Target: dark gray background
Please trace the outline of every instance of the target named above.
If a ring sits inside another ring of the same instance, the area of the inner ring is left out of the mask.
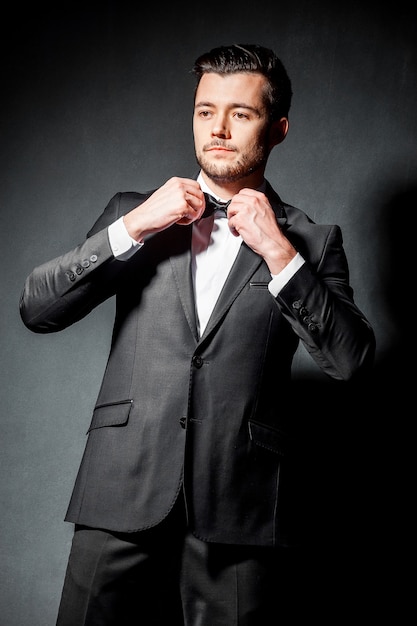
[[[33,267],[77,245],[115,191],[147,191],[174,175],[193,176],[196,172],[191,127],[193,81],[189,72],[195,58],[209,47],[236,42],[257,42],[275,49],[284,62],[293,81],[294,97],[287,140],[274,150],[266,175],[285,201],[304,209],[315,221],[342,226],[356,300],[374,326],[378,345],[375,372],[371,385],[347,407],[336,405],[329,411],[335,421],[343,420],[348,440],[357,444],[347,456],[348,470],[362,488],[354,518],[360,547],[351,580],[362,572],[360,588],[353,583],[352,602],[367,595],[366,587],[376,576],[387,585],[381,593],[375,592],[367,609],[372,616],[377,602],[384,608],[390,585],[398,578],[385,556],[399,543],[406,550],[404,487],[411,428],[407,375],[414,360],[409,337],[415,319],[412,282],[406,280],[411,262],[417,185],[416,60],[416,22],[407,3],[326,2],[257,0],[253,3],[230,2],[164,5],[153,3],[144,11],[122,2],[104,2],[93,7],[62,3],[48,9],[14,9],[3,25],[2,61],[1,132],[1,368],[1,441],[0,626],[53,626],[73,529],[62,521],[85,442],[85,435],[106,360],[114,305],[108,302],[77,325],[55,335],[32,335],[19,320],[18,303],[24,280]],[[322,375],[300,350],[295,363],[295,377],[321,386]]]

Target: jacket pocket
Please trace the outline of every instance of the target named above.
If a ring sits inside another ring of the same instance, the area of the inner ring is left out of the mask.
[[[99,428],[115,426],[122,426],[127,424],[130,412],[133,404],[132,400],[128,399],[126,400],[118,401],[113,403],[109,403],[97,405],[94,410],[92,420],[89,428],[87,434],[91,431]]]
[[[249,420],[248,425],[250,438],[253,443],[259,446],[269,450],[281,456],[285,456],[293,451],[295,447],[295,440],[284,432],[270,426]]]

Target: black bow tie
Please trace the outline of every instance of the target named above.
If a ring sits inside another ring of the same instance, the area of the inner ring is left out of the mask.
[[[227,217],[227,209],[231,201],[231,200],[225,202],[221,202],[217,201],[214,197],[207,193],[204,193],[206,204],[205,210],[202,216],[202,218],[208,217],[212,215],[216,211],[222,211],[223,213],[220,217]]]

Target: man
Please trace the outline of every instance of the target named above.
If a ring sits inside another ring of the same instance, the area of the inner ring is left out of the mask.
[[[107,298],[116,296],[116,315],[110,355],[89,430],[88,439],[66,518],[76,526],[58,617],[58,626],[150,624],[199,626],[279,624],[280,602],[286,595],[288,549],[299,541],[303,434],[296,404],[287,403],[293,355],[300,341],[329,379],[347,382],[364,376],[373,363],[375,344],[372,328],[355,304],[339,227],[317,225],[299,210],[283,202],[263,176],[270,151],[286,138],[292,90],[285,68],[272,51],[257,45],[230,45],[211,50],[195,61],[194,72],[197,79],[193,124],[196,157],[201,170],[197,178],[172,178],[152,193],[116,193],[81,245],[34,270],[26,282],[21,302],[22,320],[33,332],[57,332],[82,318]],[[206,216],[210,196],[229,205]]]

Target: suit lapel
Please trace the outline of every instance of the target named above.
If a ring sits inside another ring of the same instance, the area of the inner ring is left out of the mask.
[[[217,325],[263,261],[261,257],[252,251],[246,244],[242,243],[239,252],[225,283],[201,339],[205,338]],[[191,246],[192,226],[188,227],[181,226],[175,229],[176,246],[177,250],[182,249],[182,253],[173,254],[170,259],[180,298],[189,327],[196,342],[198,342],[195,305],[191,268]],[[280,227],[286,228],[286,214],[279,196],[267,181],[266,194],[276,215]]]
[[[245,243],[242,243],[239,252],[215,306],[201,339],[204,339],[218,324],[241,291],[250,280],[254,273],[263,262],[263,259],[249,248]],[[267,180],[265,192],[276,215],[278,224],[281,228],[285,229],[287,225],[287,217],[281,199]]]
[[[263,261],[261,257],[253,252],[245,243],[242,243],[240,249],[211,315],[205,330],[201,338],[202,339],[208,335],[218,324],[239,294],[248,282],[253,274]]]
[[[173,271],[175,281],[178,289],[179,295],[188,325],[196,342],[198,342],[195,305],[192,280],[191,265],[191,243],[192,227],[181,226],[176,229],[177,244],[181,238],[183,238],[184,250],[181,254],[171,255],[170,260]]]
[[[266,188],[265,193],[267,196],[276,215],[277,221],[280,227],[285,229],[287,225],[287,216],[283,206],[283,204],[278,194],[272,187],[268,181],[266,181]]]

